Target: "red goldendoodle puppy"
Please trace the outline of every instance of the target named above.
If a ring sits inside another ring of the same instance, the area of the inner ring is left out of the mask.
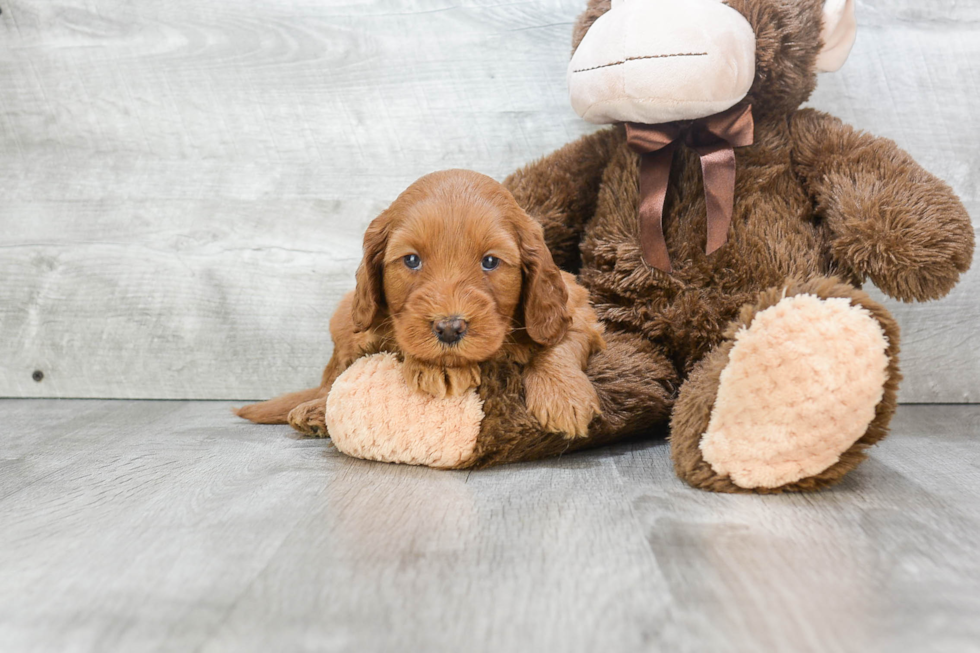
[[[356,289],[343,298],[329,324],[335,350],[318,387],[239,409],[239,416],[259,423],[289,423],[304,434],[325,436],[324,401],[334,380],[361,355],[391,350],[403,356],[405,379],[413,387],[437,397],[462,393],[480,384],[480,363],[499,356],[524,364],[523,378],[527,408],[546,429],[573,437],[585,436],[590,421],[600,411],[597,394],[583,371],[590,355],[604,346],[599,325],[588,300],[588,294],[570,274],[560,272],[544,242],[542,228],[519,207],[510,192],[491,178],[471,171],[451,170],[426,175],[407,188],[367,229],[364,239],[364,257],[356,275]]]

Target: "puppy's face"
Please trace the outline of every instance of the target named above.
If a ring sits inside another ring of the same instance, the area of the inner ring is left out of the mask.
[[[363,330],[389,319],[400,349],[413,357],[434,364],[457,366],[487,360],[497,352],[510,332],[523,327],[534,340],[549,345],[563,337],[568,321],[565,287],[543,241],[541,230],[516,204],[509,192],[492,179],[472,172],[455,170],[427,175],[411,186],[370,226],[365,237],[365,259],[358,273],[358,286],[354,306],[355,325]]]
[[[453,365],[485,360],[498,350],[513,326],[513,318],[520,299],[522,280],[518,241],[499,207],[479,196],[463,196],[451,202],[434,196],[409,206],[389,237],[384,260],[384,293],[397,341],[404,351],[419,359]]]

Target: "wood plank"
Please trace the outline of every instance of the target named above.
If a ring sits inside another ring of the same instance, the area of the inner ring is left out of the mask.
[[[833,490],[815,495],[723,496],[692,492],[671,474],[666,444],[637,444],[630,455],[616,458],[633,506],[677,602],[698,609],[680,612],[678,628],[684,642],[696,635],[699,650],[884,651],[935,651],[976,650],[980,635],[972,617],[980,611],[980,557],[972,535],[980,526],[980,513],[975,500],[980,484],[976,469],[980,414],[975,406],[922,405],[901,407],[893,424],[893,435],[871,451],[871,459]]]
[[[343,464],[338,456],[323,460],[324,441],[299,442],[275,437],[269,430],[245,429],[224,405],[163,402],[115,403],[113,416],[80,417],[82,436],[60,439],[58,447],[38,448],[21,474],[23,489],[0,500],[0,565],[5,571],[0,597],[0,650],[194,650],[204,640],[306,512],[310,501],[320,493],[329,470]],[[280,453],[288,450],[288,465]]]
[[[104,430],[116,426],[150,422],[172,411],[164,406],[158,406],[156,413],[140,405],[121,406],[109,401],[64,401],[46,405],[39,411],[37,401],[4,401],[2,428],[0,432],[3,448],[0,457],[0,497],[7,497],[24,489],[26,485],[63,469],[73,463],[70,457],[49,455],[96,436],[102,442]]]
[[[980,488],[980,406],[907,406],[899,409],[891,437],[872,450],[872,459],[831,492],[768,497],[716,495],[688,488],[674,476],[664,442],[639,442],[533,463],[472,472],[447,472],[350,460],[325,441],[289,439],[285,427],[259,427],[234,419],[223,402],[0,401],[0,459],[24,461],[2,475],[20,489],[0,494],[0,651],[264,651],[273,650],[580,651],[973,651],[980,638],[980,506],[975,499]]]
[[[203,650],[216,651],[235,649],[245,640],[256,651],[277,647],[287,632],[306,632],[310,642],[327,642],[332,648],[361,651],[404,650],[483,651],[556,650],[642,650],[669,619],[670,594],[622,496],[621,482],[610,463],[596,458],[517,466],[470,474],[376,466],[362,461],[329,482],[323,499],[307,517],[318,528],[295,530]],[[293,569],[305,569],[310,581],[298,585]],[[286,628],[257,629],[254,625],[263,619]]]
[[[452,166],[478,169],[498,178],[590,130],[568,106],[564,81],[570,29],[582,0],[489,4],[431,0],[393,0],[347,4],[295,1],[129,3],[118,0],[6,0],[0,20],[0,179],[0,278],[0,396],[259,398],[315,383],[331,348],[324,323],[341,295],[352,286],[362,228],[405,186],[424,172]],[[960,192],[975,221],[980,220],[980,119],[972,109],[980,99],[980,11],[974,3],[870,0],[859,5],[861,30],[853,55],[841,72],[823,77],[811,104],[894,140]],[[893,307],[905,331],[903,401],[977,401],[980,396],[980,350],[970,344],[980,311],[980,273],[971,272],[953,296],[939,303]],[[46,373],[41,384],[31,379],[37,369]]]

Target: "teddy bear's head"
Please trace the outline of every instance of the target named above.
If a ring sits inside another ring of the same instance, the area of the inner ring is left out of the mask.
[[[724,111],[740,103],[752,103],[756,118],[792,111],[806,100],[816,85],[816,72],[837,70],[847,57],[855,38],[854,0],[589,0],[587,8],[578,18],[573,33],[573,54],[567,73],[572,106],[586,120],[597,123],[632,122],[652,124],[700,118]]]

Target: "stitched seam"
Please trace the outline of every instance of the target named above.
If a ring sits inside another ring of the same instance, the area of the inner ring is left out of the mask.
[[[573,70],[573,74],[576,73],[594,70],[623,64],[630,61],[649,59],[667,58],[674,57],[684,57],[707,56],[708,52],[702,52],[698,53],[684,53],[668,54],[641,56],[627,58],[621,61],[604,64],[588,68]]]

